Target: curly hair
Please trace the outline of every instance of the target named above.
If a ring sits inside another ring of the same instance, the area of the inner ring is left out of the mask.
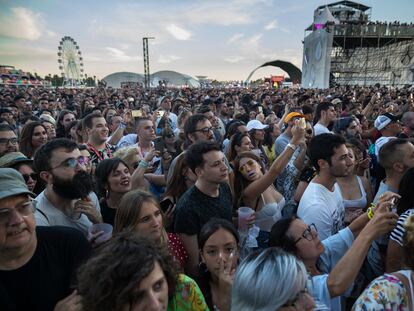
[[[407,266],[412,270],[414,269],[414,216],[411,216],[406,219],[404,225],[406,232],[404,239],[404,261]]]
[[[79,269],[78,276],[78,289],[79,293],[82,297],[82,302],[84,310],[97,311],[123,310],[127,305],[131,305],[136,299],[136,291],[141,281],[153,271],[156,263],[159,264],[167,280],[169,297],[170,299],[175,291],[178,275],[176,265],[166,248],[158,244],[137,235],[130,231],[123,231],[115,236],[110,242],[104,246]]]

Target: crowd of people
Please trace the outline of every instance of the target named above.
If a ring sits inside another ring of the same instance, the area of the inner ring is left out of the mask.
[[[414,208],[414,111],[413,88],[342,86],[323,90],[311,89],[258,87],[170,88],[164,86],[148,89],[130,85],[117,89],[102,86],[82,89],[0,87],[0,310],[192,310],[414,310]]]

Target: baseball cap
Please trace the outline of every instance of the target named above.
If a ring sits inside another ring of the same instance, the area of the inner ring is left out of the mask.
[[[333,99],[331,102],[333,105],[338,105],[336,104],[342,103],[342,100],[338,98]]]
[[[23,153],[19,152],[10,152],[0,157],[0,168],[10,167],[18,163],[32,163],[33,161],[25,156]]]
[[[401,118],[390,113],[385,113],[377,117],[374,123],[374,127],[379,131],[383,129],[389,124],[392,122],[395,122]]]
[[[37,196],[33,192],[29,191],[25,182],[22,176],[19,172],[14,169],[10,168],[0,168],[0,199],[22,194],[28,194],[34,197]]]
[[[284,123],[286,123],[290,121],[291,119],[296,117],[300,118],[304,118],[306,117],[302,114],[297,112],[289,112],[291,113],[287,114],[284,120]]]
[[[56,125],[56,120],[51,116],[47,114],[41,114],[43,115],[39,115],[41,116],[39,117],[41,121],[44,121],[50,123],[54,125]]]
[[[252,120],[248,122],[246,126],[249,132],[250,131],[254,129],[257,130],[261,130],[266,128],[269,126],[263,124],[258,120]]]

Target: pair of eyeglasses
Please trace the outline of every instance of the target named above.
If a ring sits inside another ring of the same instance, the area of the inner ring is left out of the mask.
[[[34,181],[37,181],[39,176],[37,173],[33,173],[29,174],[22,174],[22,175],[24,179],[26,184],[28,182],[30,178]]]
[[[300,240],[304,238],[305,239],[309,241],[312,241],[314,237],[312,233],[315,232],[317,232],[317,229],[314,223],[311,223],[307,228],[302,234],[302,236],[297,239],[294,243],[295,244],[297,244]]]
[[[18,139],[16,138],[9,138],[11,139],[4,138],[0,138],[0,145],[3,145],[4,146],[10,143],[10,144],[15,145],[18,143]]]
[[[90,164],[90,158],[85,156],[80,156],[77,158],[69,158],[63,161],[58,165],[54,167],[53,167],[50,169],[55,169],[60,167],[69,168],[74,168],[78,165],[86,166]]]
[[[246,163],[239,167],[239,171],[242,173],[248,172],[247,171],[246,165],[247,166],[251,167],[250,168],[254,166],[255,165],[255,161],[253,160],[248,160]]]
[[[207,134],[211,132],[213,132],[213,127],[205,127],[207,128],[198,129],[193,132],[202,132],[203,134]]]
[[[6,208],[0,209],[0,224],[4,225],[9,223],[12,217],[14,212],[16,212],[20,215],[24,217],[26,217],[34,213],[35,209],[35,200],[31,199],[30,200],[21,204],[17,206],[13,209],[10,208]]]

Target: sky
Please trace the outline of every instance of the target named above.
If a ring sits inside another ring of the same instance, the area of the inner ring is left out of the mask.
[[[37,73],[42,76],[49,74],[59,74],[57,52],[60,39],[64,36],[70,36],[77,42],[84,58],[84,69],[88,76],[95,76],[100,79],[111,73],[122,71],[143,73],[143,60],[142,37],[155,37],[149,43],[150,71],[171,70],[195,76],[200,75],[219,80],[245,80],[252,70],[265,62],[276,59],[290,61],[301,69],[302,57],[302,41],[304,37],[304,29],[312,23],[313,11],[319,6],[330,2],[310,0],[295,1],[277,0],[171,0],[135,1],[83,0],[60,1],[45,0],[27,1],[13,0],[0,0],[0,65],[11,65],[23,70]],[[359,2],[372,7],[370,20],[414,22],[414,0],[367,0]],[[284,73],[278,69],[267,67],[256,71],[252,79],[256,79]]]

